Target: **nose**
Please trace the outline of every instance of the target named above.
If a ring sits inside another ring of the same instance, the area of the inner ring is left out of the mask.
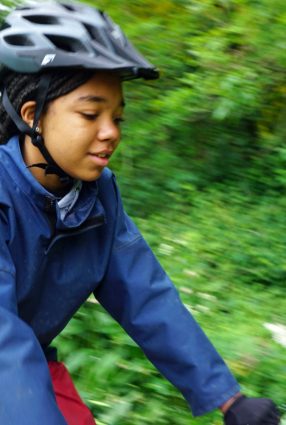
[[[106,141],[111,142],[115,142],[119,141],[121,132],[119,126],[112,120],[107,120],[103,122],[102,122],[99,129],[98,130],[97,134],[97,138],[99,141],[106,142]]]

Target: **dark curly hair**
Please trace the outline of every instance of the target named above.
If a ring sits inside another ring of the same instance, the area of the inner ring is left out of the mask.
[[[8,71],[3,78],[1,85],[6,87],[8,96],[17,113],[20,114],[21,107],[26,102],[30,100],[36,100],[37,91],[41,75],[39,74],[33,74],[17,73],[12,71]],[[52,77],[46,101],[45,106],[51,101],[70,92],[86,82],[91,78],[94,73],[93,71],[83,70],[57,70],[51,72]],[[0,144],[5,144],[13,136],[20,133],[18,129],[4,108],[1,101],[0,106]]]

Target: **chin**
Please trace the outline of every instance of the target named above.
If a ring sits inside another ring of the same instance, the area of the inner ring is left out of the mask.
[[[102,170],[95,173],[94,172],[87,175],[86,173],[85,175],[76,177],[77,178],[81,180],[81,181],[90,182],[97,180],[101,175],[103,171],[103,168]]]
[[[73,172],[73,170],[64,169],[65,173],[66,173],[71,177],[76,180],[80,180],[84,182],[91,182],[97,180],[101,175],[104,169],[103,167],[102,169],[98,170],[88,170],[84,169],[80,171],[76,172]]]

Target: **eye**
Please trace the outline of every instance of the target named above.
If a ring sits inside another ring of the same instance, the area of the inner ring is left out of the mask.
[[[80,113],[82,117],[89,121],[93,121],[97,119],[98,115],[98,114],[82,113]]]

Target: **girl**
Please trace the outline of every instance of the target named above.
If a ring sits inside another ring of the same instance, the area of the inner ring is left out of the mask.
[[[140,346],[150,360],[182,393],[190,405],[194,415],[201,415],[217,407],[221,407],[227,425],[278,424],[279,418],[272,400],[246,398],[239,393],[239,386],[223,361],[178,297],[177,292],[132,221],[124,211],[115,178],[107,166],[120,141],[120,122],[123,116],[124,104],[122,81],[135,78],[156,79],[159,72],[135,50],[119,28],[103,13],[93,8],[78,4],[42,3],[17,9],[7,17],[0,35],[1,80],[0,135],[0,332],[0,423],[7,425],[91,425],[95,421],[80,399],[64,366],[57,361],[55,352],[50,345],[85,300],[93,293],[103,306]]]

